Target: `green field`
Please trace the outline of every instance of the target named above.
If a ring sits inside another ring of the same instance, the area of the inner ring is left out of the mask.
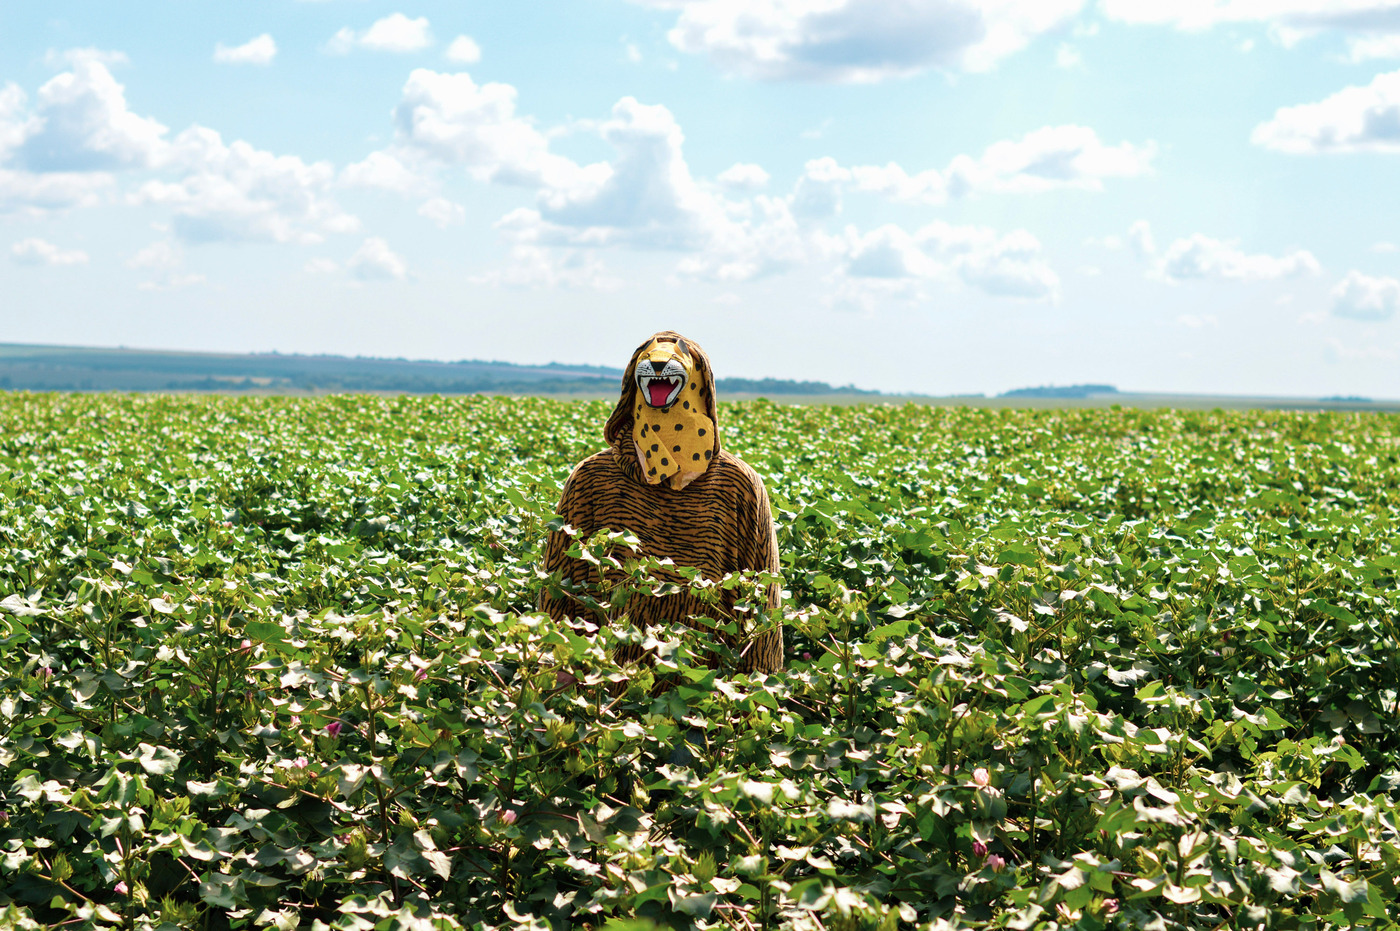
[[[544,585],[536,566],[560,486],[573,463],[596,448],[609,403],[457,397],[0,396],[0,928],[644,928],[805,929],[1393,927],[1400,919],[1400,722],[1400,417],[1383,413],[723,405],[723,441],[764,475],[778,514],[789,666],[778,676],[728,676],[706,666],[722,644],[683,628],[630,629],[625,604],[663,588],[646,560],[613,566],[597,610],[617,620],[595,632],[558,627],[530,611]],[[637,640],[653,649],[653,666],[616,668],[612,647]],[[607,567],[610,541],[579,540],[580,553]]]

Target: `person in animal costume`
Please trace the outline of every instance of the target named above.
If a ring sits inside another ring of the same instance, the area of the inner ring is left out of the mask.
[[[630,532],[639,539],[638,553],[697,569],[705,580],[719,580],[733,571],[780,570],[775,530],[766,489],[756,471],[721,447],[714,377],[708,357],[698,344],[673,331],[658,332],[634,351],[623,376],[621,397],[603,429],[609,447],[578,464],[566,482],[557,512],[581,540],[603,529]],[[722,591],[718,604],[707,604],[682,585],[680,592],[631,599],[625,608],[634,625],[672,621],[700,629],[735,621],[736,590]],[[717,629],[716,637],[741,650],[740,671],[773,672],[784,665],[782,626],[778,623],[742,644]],[[597,581],[597,565],[567,555],[573,538],[563,531],[550,532],[543,567],[581,587]],[[564,591],[544,592],[540,609],[560,622],[579,617],[596,620],[577,598]],[[780,585],[768,585],[766,592],[768,614],[776,617],[781,599]],[[621,663],[639,658],[642,651],[636,646],[616,657]]]

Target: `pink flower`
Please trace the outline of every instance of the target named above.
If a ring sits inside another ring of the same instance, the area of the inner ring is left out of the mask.
[[[327,736],[333,738],[338,738],[345,728],[341,721],[331,721],[325,728]]]
[[[990,783],[990,775],[988,770],[984,768],[978,768],[974,770],[973,777],[974,783],[980,787],[987,787]]]
[[[413,677],[415,682],[424,682],[428,677],[428,672],[426,668],[421,668],[416,670]]]
[[[1001,872],[1006,866],[1006,861],[1000,855],[992,854],[986,858],[986,866],[990,867],[995,872]]]
[[[982,859],[987,856],[988,850],[986,844],[980,841],[974,841],[972,847],[973,853],[977,858]]]
[[[251,652],[252,648],[252,644],[250,640],[245,638],[240,642],[239,652],[243,654],[247,654]]]
[[[802,657],[804,661],[810,661],[812,657],[811,653],[804,651]]]
[[[127,884],[123,881],[118,881],[114,887],[114,892],[119,895],[127,895],[129,890]]]
[[[1119,903],[1117,899],[1113,898],[1103,900],[1103,909],[1106,913],[1111,914],[1116,913],[1119,907]]]
[[[514,810],[505,810],[500,817],[501,821],[508,825],[516,823],[518,816]]]

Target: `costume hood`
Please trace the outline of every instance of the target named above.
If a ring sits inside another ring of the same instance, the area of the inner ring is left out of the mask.
[[[705,450],[704,465],[719,455],[721,447],[718,425],[715,381],[708,356],[698,344],[676,332],[670,330],[657,332],[634,350],[624,371],[621,398],[604,427],[604,436],[623,468],[643,481],[657,483],[657,478],[648,478],[639,460],[642,425],[636,420],[639,406],[648,420],[654,411],[658,417],[677,416],[702,416],[710,421],[712,438]],[[689,367],[685,382],[666,408],[653,408],[641,397],[637,380],[638,365],[656,343],[674,343],[677,357],[689,357]]]

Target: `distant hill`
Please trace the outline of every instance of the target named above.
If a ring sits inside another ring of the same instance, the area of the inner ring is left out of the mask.
[[[1088,384],[1065,386],[1048,386],[1016,389],[999,394],[999,398],[1047,398],[1078,399],[1104,395],[1113,395],[1118,394],[1116,387],[1111,385]]]
[[[530,366],[494,361],[468,360],[449,362],[326,355],[240,354],[0,344],[0,389],[44,391],[317,392],[390,392],[456,394],[485,393],[514,394],[608,394],[616,391],[622,376],[621,368],[558,363]],[[721,378],[717,386],[722,393],[781,395],[879,395],[850,386],[837,388],[823,382],[764,379]]]

